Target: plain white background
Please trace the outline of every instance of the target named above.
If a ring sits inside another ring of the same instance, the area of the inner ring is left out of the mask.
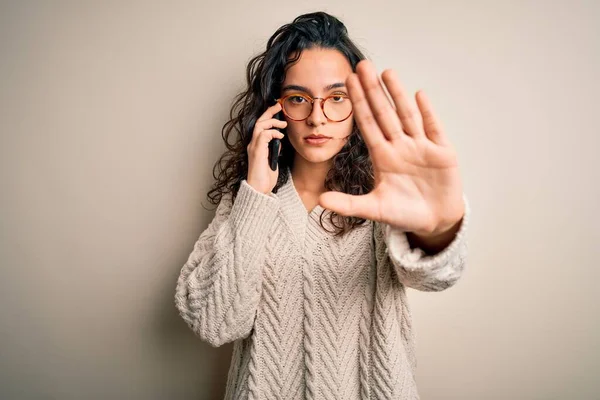
[[[57,398],[62,399],[221,399],[232,347],[213,348],[197,339],[176,313],[173,301],[176,278],[195,241],[212,218],[205,195],[213,181],[211,168],[224,148],[220,134],[234,96],[244,88],[246,61],[262,51],[270,34],[302,13],[323,10],[339,17],[379,70],[394,68],[411,93],[424,88],[459,153],[461,171],[473,211],[469,236],[470,256],[465,274],[456,286],[438,294],[409,291],[418,343],[418,384],[423,399],[596,399],[600,397],[600,317],[598,289],[600,170],[597,164],[600,51],[600,3],[593,1],[454,1],[152,2],[3,1],[0,5],[0,264],[0,398],[7,399]]]

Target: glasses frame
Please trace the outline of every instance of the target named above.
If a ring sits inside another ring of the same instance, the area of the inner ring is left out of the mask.
[[[324,98],[320,97],[313,97],[307,94],[301,93],[292,93],[274,100],[281,105],[282,111],[288,118],[294,121],[303,121],[307,119],[310,115],[314,109],[315,100],[319,99],[323,100],[320,103],[321,109],[328,121],[335,122],[342,122],[349,118],[353,113],[354,110],[353,107],[349,115],[345,118],[341,120],[333,120],[328,117],[324,110],[324,104],[329,98],[336,97],[343,97],[349,99],[351,98],[349,96],[342,93],[333,94],[328,96]],[[306,117],[302,119],[295,119],[290,117],[285,110],[284,103],[286,99],[293,96],[298,96],[310,99],[311,107],[311,113]]]

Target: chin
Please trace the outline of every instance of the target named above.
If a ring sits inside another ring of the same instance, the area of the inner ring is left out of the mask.
[[[336,154],[337,153],[325,152],[320,152],[320,154],[315,154],[317,153],[313,151],[309,151],[307,152],[298,152],[296,153],[309,162],[314,163],[318,163],[329,162]]]

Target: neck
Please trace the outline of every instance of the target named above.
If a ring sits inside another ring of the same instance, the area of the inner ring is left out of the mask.
[[[309,162],[307,161],[297,154],[294,161],[291,173],[294,185],[299,192],[318,194],[324,193],[326,190],[324,183],[327,175],[331,167],[331,161],[316,163]]]

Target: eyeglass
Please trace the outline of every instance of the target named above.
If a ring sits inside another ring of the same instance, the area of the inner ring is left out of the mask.
[[[347,95],[339,93],[328,96],[324,98],[316,97],[312,97],[306,94],[293,93],[275,100],[280,104],[285,115],[292,120],[297,121],[305,120],[312,112],[315,100],[322,99],[321,107],[324,114],[329,121],[336,122],[341,122],[349,118],[353,111],[351,100]]]

